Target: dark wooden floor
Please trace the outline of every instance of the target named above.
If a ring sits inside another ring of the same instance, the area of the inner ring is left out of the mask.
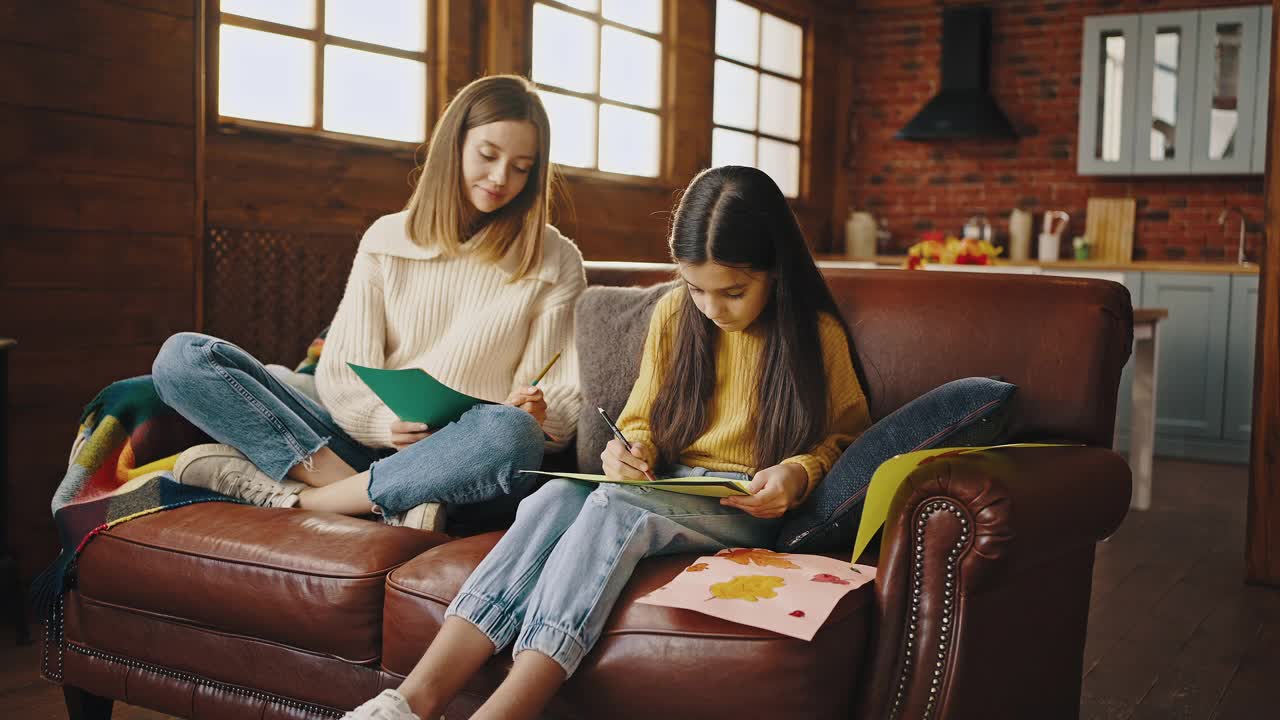
[[[1243,467],[1157,460],[1152,510],[1131,513],[1114,537],[1099,546],[1085,659],[1082,720],[1257,720],[1280,717],[1280,590],[1251,587],[1242,584],[1246,473]],[[0,718],[65,719],[60,690],[38,678],[36,648],[0,645]],[[163,715],[117,703],[116,720],[159,720]]]

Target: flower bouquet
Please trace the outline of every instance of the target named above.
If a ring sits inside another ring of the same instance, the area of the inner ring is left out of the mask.
[[[908,269],[918,269],[930,263],[973,265],[994,265],[994,259],[1003,252],[1003,248],[997,248],[988,241],[972,238],[960,239],[953,236],[945,236],[942,231],[932,231],[922,234],[921,241],[910,247],[904,267]]]

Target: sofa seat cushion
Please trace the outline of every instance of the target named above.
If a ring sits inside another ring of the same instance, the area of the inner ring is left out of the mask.
[[[444,535],[388,526],[356,518],[290,509],[269,509],[213,501],[174,509],[123,523],[99,534],[86,546],[78,562],[77,589],[86,601],[146,613],[232,635],[241,635],[358,663],[375,662],[379,655],[386,573],[448,538]]]
[[[599,641],[547,714],[557,716],[559,707],[578,717],[649,718],[764,717],[846,718],[852,716],[852,692],[867,645],[874,584],[865,585],[845,596],[810,643],[691,611],[635,603],[638,598],[671,580],[697,556],[675,555],[642,560],[620,599]],[[388,580],[382,667],[389,672],[404,676],[411,669],[439,630],[446,608],[467,577],[502,536],[496,532],[462,539],[434,548],[392,572]],[[492,690],[510,665],[509,650],[504,649],[468,689],[479,694]]]

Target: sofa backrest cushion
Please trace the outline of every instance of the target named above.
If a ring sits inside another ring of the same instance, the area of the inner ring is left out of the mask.
[[[1120,373],[1129,355],[1132,339],[1132,312],[1128,291],[1120,284],[1101,280],[1006,274],[827,268],[823,270],[852,333],[857,366],[874,422],[947,381],[974,376],[999,376],[1019,387],[1017,409],[1009,429],[1009,439],[1075,441],[1097,446],[1111,446]],[[597,285],[651,285],[671,278],[671,265],[587,262],[588,282]],[[593,399],[586,393],[584,407]],[[586,373],[587,358],[580,356]]]

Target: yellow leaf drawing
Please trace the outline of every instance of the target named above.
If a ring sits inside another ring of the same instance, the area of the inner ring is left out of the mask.
[[[786,559],[786,554],[778,553],[764,549],[737,548],[720,551],[717,556],[744,566],[752,563],[764,567],[775,567],[787,569],[798,569],[799,566]]]
[[[726,582],[713,584],[710,588],[713,597],[724,599],[738,599],[756,603],[760,598],[773,598],[777,596],[774,589],[784,586],[785,582],[782,578],[774,576],[751,575],[749,576],[737,576]]]

